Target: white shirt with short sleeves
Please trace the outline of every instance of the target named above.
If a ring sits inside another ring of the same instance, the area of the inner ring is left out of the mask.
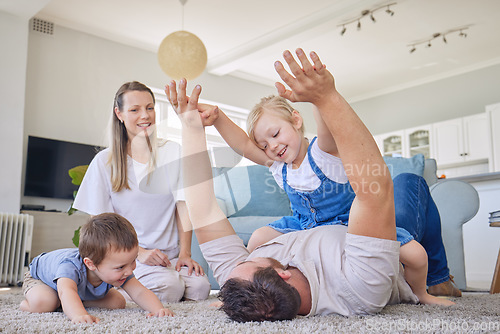
[[[98,153],[91,162],[79,189],[73,206],[77,209],[92,215],[108,212],[113,212],[121,215],[131,222],[137,233],[140,247],[147,249],[160,249],[171,258],[177,257],[179,250],[179,239],[175,216],[176,208],[176,202],[185,200],[182,182],[181,148],[178,143],[169,141],[158,147],[157,162],[157,167],[148,179],[148,166],[138,162],[129,157],[127,163],[128,182],[130,189],[124,189],[119,192],[113,192],[111,184],[111,170],[108,161],[110,152],[109,148]]]
[[[311,150],[311,154],[316,164],[323,173],[331,180],[338,183],[343,184],[347,183],[348,181],[341,159],[321,150],[318,145],[318,139],[312,145]],[[320,186],[321,182],[320,180],[314,172],[309,162],[308,152],[305,157],[298,169],[293,169],[291,165],[287,165],[287,183],[294,189],[298,191],[307,192],[315,190]],[[282,170],[284,163],[275,161],[269,168],[278,185],[283,188]]]

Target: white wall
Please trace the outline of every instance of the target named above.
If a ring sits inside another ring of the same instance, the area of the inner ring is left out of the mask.
[[[123,82],[134,80],[140,81],[152,87],[163,88],[170,79],[160,70],[155,53],[128,46],[59,26],[55,26],[54,35],[46,35],[36,32],[29,32],[29,38],[24,133],[25,143],[30,135],[96,145],[104,145],[106,130],[115,92]],[[189,85],[191,90],[195,82],[203,86],[202,98],[249,109],[262,97],[275,93],[274,88],[231,77],[218,77],[205,73]],[[28,197],[22,197],[22,204],[43,204],[48,209],[66,210],[71,201],[56,200]],[[24,162],[26,153],[26,144],[24,150]]]
[[[62,27],[56,25],[54,35],[50,36],[30,31],[29,40],[26,109],[25,134],[36,135],[85,143],[102,144],[103,136],[111,112],[114,95],[119,86],[126,81],[137,80],[153,87],[162,88],[170,80],[161,70],[157,62],[156,54]],[[273,88],[234,78],[220,77],[204,74],[193,82],[190,87],[199,82],[203,87],[202,97],[249,109],[260,97],[274,92]]]
[[[26,74],[26,66],[28,42],[28,20],[0,11],[0,44],[2,48],[0,55],[0,116],[1,120],[0,141],[0,154],[2,158],[0,165],[0,212],[8,212],[15,213],[19,212],[21,180],[23,136],[24,102]]]
[[[485,112],[485,106],[500,101],[500,64],[484,68],[415,87],[373,98],[353,103],[353,107],[374,135],[465,116]]]

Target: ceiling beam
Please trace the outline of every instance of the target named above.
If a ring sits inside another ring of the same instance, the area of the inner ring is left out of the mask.
[[[52,0],[0,0],[0,10],[28,20],[34,16],[48,4]]]
[[[306,33],[323,24],[337,19],[347,14],[359,11],[363,8],[371,6],[378,1],[375,0],[343,0],[339,1],[335,1],[332,5],[317,11],[310,15],[277,29],[270,33],[245,43],[217,56],[211,58],[208,62],[207,67],[207,71],[212,74],[222,76],[237,70],[251,57],[269,47],[297,35]]]

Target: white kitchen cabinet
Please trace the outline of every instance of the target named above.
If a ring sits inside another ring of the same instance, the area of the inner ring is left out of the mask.
[[[445,121],[433,124],[434,150],[434,154],[439,167],[477,161],[487,160],[490,154],[489,141],[490,143],[488,124],[486,113],[483,113]]]
[[[432,125],[428,125],[387,133],[375,136],[375,140],[383,156],[407,157],[411,157],[417,154],[421,153],[427,158],[431,158],[433,153],[432,140]]]
[[[379,146],[383,156],[396,156],[394,157],[406,156],[406,140],[404,130],[400,130],[402,131],[397,131],[384,134],[377,136],[380,144]]]
[[[434,156],[433,148],[432,127],[431,125],[427,125],[413,128],[405,130],[405,139],[407,147],[406,156],[410,157],[414,156],[418,154],[423,154],[425,158],[430,158]]]

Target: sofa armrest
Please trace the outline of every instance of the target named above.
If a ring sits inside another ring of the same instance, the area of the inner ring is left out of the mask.
[[[463,232],[462,225],[467,222],[475,216],[479,208],[479,197],[477,192],[474,187],[465,182],[456,180],[442,180],[430,187],[431,194],[440,214],[442,230],[442,238],[446,250],[448,262],[448,266],[458,288],[461,289],[466,289],[465,265],[463,242]]]
[[[446,219],[447,225],[460,227],[475,216],[479,208],[479,197],[475,188],[468,183],[457,180],[443,180],[429,187],[431,194],[438,208],[442,220]]]

